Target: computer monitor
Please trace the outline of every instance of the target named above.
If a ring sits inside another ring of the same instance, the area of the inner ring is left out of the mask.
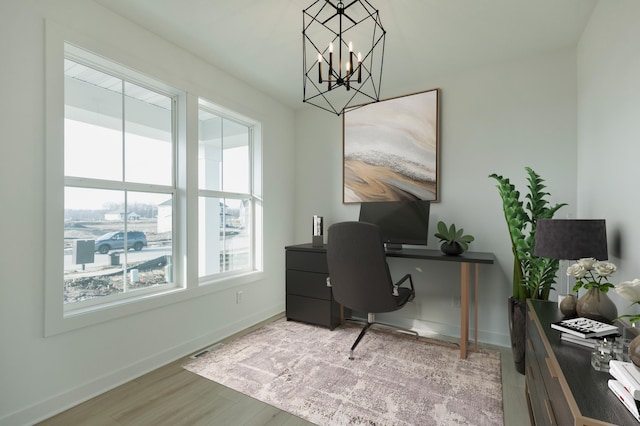
[[[370,202],[362,203],[360,209],[359,221],[373,223],[379,226],[381,235],[387,249],[392,250],[401,250],[403,244],[412,245],[427,245],[430,202],[425,200],[417,200],[415,201],[400,201]]]

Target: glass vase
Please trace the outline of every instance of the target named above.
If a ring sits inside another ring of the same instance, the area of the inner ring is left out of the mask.
[[[596,287],[592,287],[583,296],[579,298],[576,307],[578,316],[592,319],[603,322],[610,323],[618,316],[617,308],[613,301],[608,296],[606,293],[602,292]]]

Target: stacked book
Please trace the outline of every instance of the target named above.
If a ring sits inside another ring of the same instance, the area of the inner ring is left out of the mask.
[[[591,349],[595,349],[601,339],[614,338],[619,335],[619,330],[617,326],[586,318],[581,317],[579,318],[567,319],[551,324],[551,328],[561,331],[561,340],[584,346]]]
[[[636,420],[640,421],[640,371],[633,363],[613,360],[609,364],[610,368],[609,372],[613,378],[608,381],[609,388],[632,414]]]
[[[623,404],[639,423],[640,421],[640,370],[633,363],[620,360],[613,359],[608,361],[609,373],[613,378],[608,381],[608,387]],[[574,318],[552,323],[551,327],[562,332],[561,340],[570,342],[597,350],[600,346],[601,340],[611,338],[613,341],[620,331],[617,326],[585,318]]]

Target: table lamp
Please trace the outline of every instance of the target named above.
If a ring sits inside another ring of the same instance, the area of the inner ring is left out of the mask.
[[[594,258],[598,260],[608,260],[608,254],[605,219],[538,219],[536,227],[536,233],[534,251],[534,256],[563,260],[577,260],[583,258]],[[568,316],[575,312],[575,297],[572,297],[565,302],[565,306],[561,303],[561,311]],[[567,294],[570,295],[569,287],[567,282]]]
[[[608,260],[608,254],[605,219],[538,219],[536,227],[536,235],[534,249],[534,256],[564,260],[574,260],[591,257],[600,260]]]

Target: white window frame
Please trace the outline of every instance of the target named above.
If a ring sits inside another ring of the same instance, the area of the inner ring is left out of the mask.
[[[143,83],[147,75],[154,75],[153,66],[145,63],[136,52],[126,52],[126,46],[113,46],[78,33],[47,20],[45,36],[45,104],[46,130],[45,145],[46,159],[45,204],[46,208],[45,221],[44,336],[50,336],[135,314],[244,285],[264,278],[263,269],[262,216],[262,127],[260,123],[222,107],[218,109],[231,116],[252,124],[254,129],[254,185],[256,210],[254,214],[254,267],[252,271],[217,280],[215,285],[200,285],[198,278],[197,247],[198,216],[197,211],[197,154],[198,144],[197,129],[198,97],[190,92],[198,92],[197,88],[178,90],[177,101],[177,133],[175,166],[176,194],[174,198],[173,257],[175,285],[165,291],[148,294],[141,293],[126,299],[77,309],[65,310],[63,302],[63,267],[62,250],[64,214],[64,71],[65,43],[95,54],[97,59],[109,57],[108,64],[126,64],[121,68],[126,75],[137,75]],[[172,93],[171,81],[172,75],[152,79],[157,80],[168,82],[167,91]]]
[[[261,222],[261,213],[262,200],[259,193],[260,180],[255,178],[256,166],[256,142],[259,138],[255,129],[260,127],[259,123],[232,112],[203,98],[199,98],[198,108],[216,115],[224,119],[246,126],[249,132],[249,187],[247,193],[239,193],[217,190],[201,189],[198,183],[198,197],[241,199],[249,199],[251,212],[250,235],[250,260],[248,268],[236,271],[227,271],[205,276],[199,277],[200,285],[218,284],[230,277],[244,275],[248,273],[258,272],[262,270],[261,253],[262,240],[261,238],[262,232],[258,233],[257,229],[262,229]],[[198,232],[199,237],[203,234]]]
[[[122,181],[104,181],[92,178],[65,176],[65,187],[103,189],[120,191],[164,194],[171,195],[172,203],[172,218],[177,217],[175,213],[177,204],[175,200],[178,192],[176,183],[177,121],[177,114],[178,98],[186,96],[183,92],[141,75],[135,71],[122,69],[122,67],[76,47],[65,43],[65,58],[120,79],[124,82],[128,82],[171,98],[172,106],[172,156],[171,185],[163,185],[147,184]],[[96,307],[112,304],[116,304],[126,300],[138,298],[156,294],[162,294],[177,288],[176,282],[172,282],[148,288],[137,289],[133,292],[124,292],[77,302],[64,304],[65,315],[72,315],[77,312],[84,312]],[[176,253],[172,243],[172,258],[176,258]],[[172,225],[172,241],[173,241],[175,221]]]

